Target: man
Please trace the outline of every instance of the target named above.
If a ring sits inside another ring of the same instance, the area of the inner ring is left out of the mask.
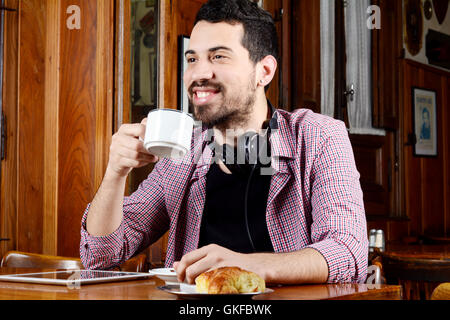
[[[428,109],[429,108],[424,107],[422,111],[422,123],[420,135],[420,140],[430,140],[431,138],[431,134],[430,117],[430,113]]]
[[[277,41],[275,27],[269,14],[247,0],[211,0],[199,10],[186,55],[188,66],[184,79],[195,115],[203,124],[198,139],[193,140],[191,154],[181,163],[166,158],[159,161],[152,172],[133,195],[123,198],[126,177],[131,170],[159,160],[147,153],[139,139],[145,133],[145,123],[123,125],[113,137],[108,165],[103,182],[91,205],[87,208],[82,220],[81,257],[85,268],[109,268],[121,263],[153,242],[169,230],[166,266],[175,268],[180,281],[192,282],[200,273],[221,266],[237,266],[257,273],[270,283],[290,283],[360,282],[365,280],[367,268],[367,234],[362,194],[347,131],[342,122],[302,109],[292,113],[279,110],[273,112],[265,97],[265,88],[273,79],[277,66]],[[255,174],[252,181],[247,173],[234,173],[233,164],[212,161],[216,156],[208,140],[208,129],[214,129],[214,144],[235,146],[241,133],[261,130],[268,119],[275,119],[276,124],[269,140],[274,175]]]

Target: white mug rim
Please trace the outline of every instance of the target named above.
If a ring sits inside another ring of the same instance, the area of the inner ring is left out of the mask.
[[[161,111],[170,111],[175,112],[186,115],[187,116],[188,116],[193,119],[193,116],[190,114],[184,112],[180,110],[167,108],[159,108],[151,110],[148,113],[147,118],[149,114],[154,112]]]

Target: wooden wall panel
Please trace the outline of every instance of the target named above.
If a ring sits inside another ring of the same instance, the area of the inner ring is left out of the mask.
[[[114,1],[68,0],[33,0],[27,1],[7,0],[9,7],[18,6],[17,18],[12,19],[9,11],[6,38],[8,42],[7,71],[8,81],[5,81],[5,98],[8,114],[8,160],[1,166],[9,171],[1,185],[1,236],[13,239],[6,245],[2,243],[1,251],[16,249],[31,252],[75,256],[79,256],[80,225],[81,217],[87,204],[91,201],[106,169],[112,132],[114,72]],[[69,30],[65,22],[72,13],[67,13],[67,8],[72,5],[80,6],[81,29]]]
[[[95,174],[96,114],[96,52],[97,46],[96,1],[86,0],[61,0],[62,17],[67,17],[65,11],[68,6],[74,4],[79,6],[81,10],[81,29],[70,30],[65,26],[66,20],[62,18],[61,25],[61,49],[60,100],[59,121],[60,131],[58,168],[59,166],[58,203],[58,255],[77,256],[79,243],[79,228],[82,214],[87,204],[92,200],[95,191],[93,181]]]
[[[104,174],[106,170],[109,158],[109,149],[113,132],[114,80],[114,34],[115,30],[114,11],[114,0],[104,1],[106,0],[97,0],[96,21],[97,30],[96,37],[96,41],[97,45],[96,50],[96,97],[95,104],[96,130],[94,184],[95,191],[99,187],[103,179]]]
[[[449,130],[450,120],[448,114],[448,107],[450,103],[448,92],[448,84],[450,77],[450,73],[443,71],[411,61],[405,60],[403,64],[404,75],[403,96],[403,140],[408,142],[408,136],[413,132],[412,123],[412,104],[411,91],[413,86],[435,90],[437,94],[438,145],[438,156],[429,158],[413,156],[413,148],[410,142],[403,147],[405,174],[404,180],[405,190],[405,206],[407,214],[410,218],[409,231],[410,235],[450,236],[448,225],[450,214],[447,197],[450,177],[448,168],[449,152],[448,144],[450,140]]]
[[[42,210],[43,206],[43,199],[44,145],[44,128],[45,92],[45,76],[46,14],[44,2],[38,0],[20,1],[19,31],[20,35],[19,50],[19,72],[18,133],[18,213],[17,222],[18,226],[17,241],[17,248],[24,251],[35,252],[42,252],[43,234],[42,230],[43,220]]]
[[[411,142],[408,138],[409,133],[413,132],[412,125],[412,111],[411,86],[421,86],[422,84],[420,80],[421,76],[421,70],[417,67],[412,66],[407,68],[404,64],[404,83],[403,94],[404,98],[403,119],[404,126],[402,134],[403,134],[403,139],[408,145],[403,148],[404,158],[404,169],[405,177],[403,182],[405,190],[405,209],[407,216],[411,219],[410,226],[410,233],[415,234],[423,234],[421,216],[422,199],[420,195],[421,181],[420,170],[420,159],[413,157]],[[415,176],[415,179],[408,178]]]
[[[45,84],[44,137],[44,170],[43,174],[44,178],[43,203],[43,246],[42,251],[46,254],[56,255],[57,250],[57,195],[58,173],[58,150],[59,128],[58,118],[59,114],[59,80],[60,54],[59,49],[60,43],[59,38],[59,33],[61,16],[59,0],[47,0],[46,7],[46,14],[47,18],[46,27],[45,72]]]
[[[114,111],[113,132],[117,132],[120,126],[124,123],[130,123],[131,119],[131,49],[131,0],[115,0],[115,30],[114,34],[115,38],[115,48],[114,89]]]
[[[443,127],[444,123],[442,117],[442,110],[449,104],[443,104],[441,85],[441,74],[426,71],[424,74],[424,87],[435,90],[437,94],[436,99],[436,103],[438,107],[437,113],[438,139],[438,157],[421,159],[422,189],[422,200],[423,230],[425,234],[438,235],[443,235],[446,233],[444,219],[445,215],[444,208],[444,183],[443,174],[444,168],[443,139]]]
[[[18,12],[5,11],[4,14],[4,42],[5,48],[4,52],[3,81],[3,98],[2,108],[7,122],[7,132],[6,158],[1,162],[0,209],[0,238],[11,239],[7,241],[0,242],[0,257],[6,252],[17,247],[16,225],[17,215],[17,133],[17,96],[18,92],[17,83],[18,58],[17,54],[18,46]],[[18,0],[5,0],[5,6],[11,8],[18,9]]]

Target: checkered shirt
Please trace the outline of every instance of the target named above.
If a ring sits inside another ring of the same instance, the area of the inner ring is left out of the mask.
[[[328,282],[364,282],[367,273],[368,245],[363,197],[352,149],[345,126],[342,122],[304,109],[300,109],[291,113],[278,109],[278,129],[270,135],[273,173],[267,202],[266,219],[268,230],[275,252],[291,252],[311,247],[320,252],[327,262],[329,273]],[[207,174],[213,157],[211,149],[206,147],[207,131],[203,128],[196,128],[190,152],[183,161],[166,159],[159,161],[148,177],[131,196],[124,198],[123,209],[124,218],[118,229],[108,236],[95,237],[88,234],[85,227],[89,204],[84,212],[81,230],[80,253],[83,265],[88,269],[106,269],[119,265],[157,240],[168,231],[168,245],[165,265],[169,267],[187,253],[198,248],[201,222],[205,199]]]

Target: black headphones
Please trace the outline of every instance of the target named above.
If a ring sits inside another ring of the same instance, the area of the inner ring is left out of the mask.
[[[213,152],[213,157],[218,157],[232,173],[243,174],[248,174],[252,170],[262,167],[269,167],[271,164],[271,152],[269,140],[272,130],[278,129],[278,124],[276,110],[270,102],[268,101],[272,116],[262,124],[263,133],[261,134],[254,132],[248,132],[237,138],[237,146],[233,147],[227,144],[219,145],[214,141],[214,136],[208,145]]]

